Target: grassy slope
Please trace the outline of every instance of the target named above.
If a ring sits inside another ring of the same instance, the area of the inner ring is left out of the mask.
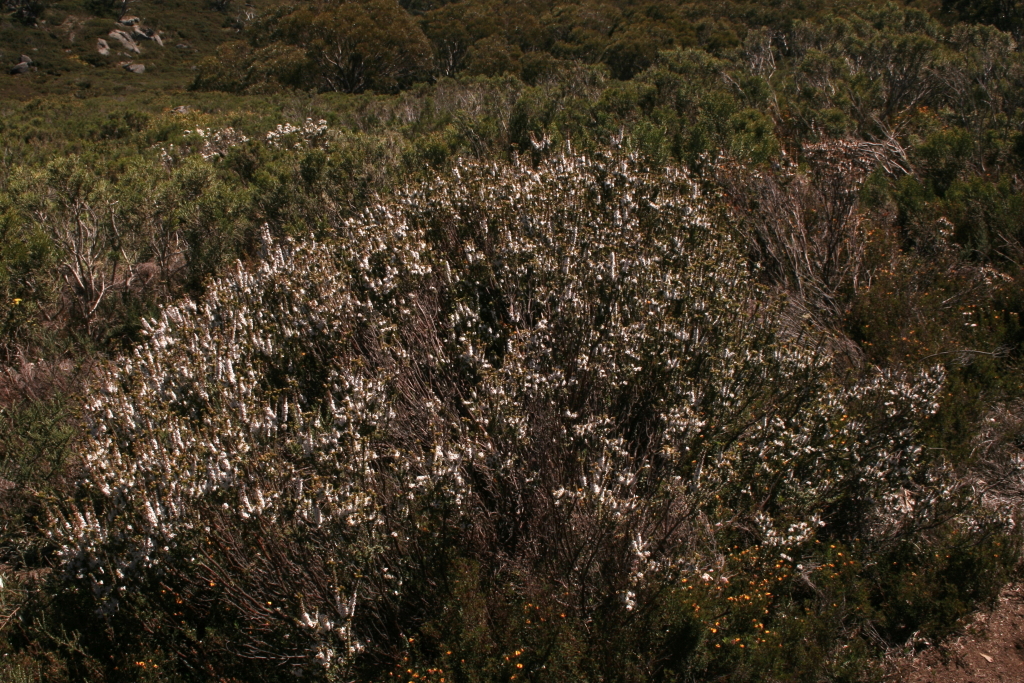
[[[107,34],[120,27],[114,14],[99,16],[91,13],[82,2],[68,1],[55,4],[35,26],[22,25],[6,17],[0,19],[0,60],[5,72],[18,61],[21,54],[31,55],[36,68],[27,74],[17,75],[0,74],[0,101],[28,99],[41,96],[72,97],[86,100],[103,96],[130,98],[145,93],[180,92],[192,82],[194,64],[215,51],[218,44],[237,35],[236,11],[218,12],[200,0],[170,0],[166,2],[145,0],[129,4],[128,14],[140,17],[146,27],[162,33],[164,47],[152,41],[139,41],[141,54],[130,53]],[[143,74],[130,73],[118,65],[127,61],[144,64],[147,71]],[[105,57],[97,52],[97,41],[100,37],[110,44],[111,54]]]

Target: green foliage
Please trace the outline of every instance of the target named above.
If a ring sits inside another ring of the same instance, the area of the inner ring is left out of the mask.
[[[736,157],[756,163],[764,163],[776,157],[780,151],[780,145],[774,134],[774,126],[772,120],[757,110],[751,109],[745,109],[729,117],[726,125],[730,130],[730,150]]]
[[[912,546],[933,551],[972,523],[1000,543],[1001,518],[973,518],[980,507],[915,441],[921,419],[934,409],[935,382],[889,372],[845,379],[805,327],[792,328],[751,280],[727,235],[710,223],[700,193],[673,172],[651,174],[615,157],[597,161],[553,159],[538,168],[461,164],[454,177],[409,190],[394,204],[342,223],[328,245],[266,246],[255,268],[215,282],[201,302],[169,307],[130,361],[105,377],[105,398],[92,404],[91,477],[73,505],[54,508],[70,569],[91,582],[73,589],[108,615],[110,634],[89,652],[129,641],[134,623],[160,623],[151,648],[173,650],[193,667],[242,677],[249,648],[283,660],[334,662],[372,680],[398,670],[490,680],[511,675],[661,680],[739,672],[754,679],[792,670],[858,672],[864,660],[840,658],[858,624],[893,624],[893,643],[919,629],[933,632],[998,587],[998,578],[922,612],[892,611],[887,601],[914,589],[938,597],[987,566],[974,556],[919,585],[867,561]],[[314,148],[297,154],[299,184],[321,183],[327,156]],[[196,160],[180,167],[180,186],[195,194],[211,182]],[[230,569],[258,545],[262,557],[241,574]]]
[[[91,14],[119,19],[126,14],[128,3],[124,0],[85,0],[85,7]]]
[[[445,178],[457,160],[512,161],[539,167],[566,149],[593,155],[617,147],[650,169],[685,166],[712,201],[714,224],[734,239],[736,264],[745,264],[768,298],[788,301],[778,320],[787,330],[811,329],[837,365],[836,378],[882,368],[898,374],[941,364],[947,377],[936,414],[919,424],[926,473],[951,484],[928,529],[908,528],[874,546],[839,522],[860,516],[865,496],[848,492],[830,502],[830,525],[793,563],[765,549],[751,523],[718,536],[723,582],[688,579],[656,589],[647,612],[565,610],[564,579],[523,559],[496,561],[481,550],[496,536],[465,534],[424,548],[436,568],[406,584],[424,598],[396,601],[384,654],[358,659],[358,678],[383,680],[410,670],[427,680],[598,679],[862,680],[878,673],[879,655],[914,638],[940,639],[1015,575],[1019,544],[973,504],[969,490],[1010,481],[1020,439],[1024,239],[1021,172],[1024,167],[1024,69],[1018,8],[1012,3],[945,3],[931,15],[902,3],[657,3],[368,2],[235,5],[142,0],[128,7],[163,33],[164,47],[141,41],[145,76],[132,75],[95,50],[122,12],[112,4],[93,17],[78,3],[7,2],[0,25],[6,67],[28,54],[35,62],[27,74],[0,77],[0,558],[5,586],[0,615],[17,608],[20,619],[0,627],[6,676],[48,680],[176,680],[178,662],[195,661],[194,680],[219,669],[242,680],[280,677],[219,655],[247,636],[237,612],[217,609],[223,589],[167,579],[146,584],[118,610],[97,617],[98,595],[54,571],[43,502],[67,501],[81,471],[82,412],[100,363],[129,355],[149,338],[141,322],[187,297],[200,300],[225,273],[258,266],[264,225],[272,236],[345,245],[354,219],[422,179]],[[492,356],[509,337],[491,290],[466,294],[505,335],[482,344]],[[248,530],[218,548],[224,558],[263,538],[266,530]],[[287,651],[294,623],[263,630],[270,646]],[[712,514],[740,515],[747,493],[722,487],[729,506]],[[303,573],[309,551],[271,534]],[[918,478],[906,490],[918,497],[937,479]],[[80,225],[90,239],[71,239]]]
[[[495,34],[478,40],[468,49],[465,59],[465,72],[470,75],[498,76],[508,73],[518,74],[521,70],[522,52],[516,45],[511,45],[500,35]]]
[[[418,24],[395,3],[385,0],[367,0],[330,6],[314,5],[283,9],[264,19],[251,31],[249,43],[235,42],[220,47],[218,57],[203,61],[193,86],[198,89],[226,89],[234,91],[257,91],[270,83],[287,86],[356,93],[368,90],[391,92],[423,79],[431,67],[430,47]]]
[[[955,229],[955,237],[973,256],[986,260],[1010,256],[1024,241],[1024,195],[1014,190],[1008,177],[997,184],[976,176],[967,181],[954,183],[946,194],[945,208]]]
[[[945,11],[955,14],[959,18],[965,21],[977,22],[994,25],[1001,30],[1012,33],[1019,38],[1024,30],[1024,6],[1017,0],[981,0],[972,2],[964,0],[943,0],[942,6]]]
[[[960,128],[936,131],[913,149],[917,158],[917,166],[921,173],[931,181],[934,193],[940,197],[944,196],[950,187],[963,171],[967,170],[972,159],[974,150],[974,142],[969,132]]]
[[[33,24],[41,17],[48,6],[48,3],[38,0],[4,0],[2,6],[3,12],[9,12],[15,20],[25,24]]]

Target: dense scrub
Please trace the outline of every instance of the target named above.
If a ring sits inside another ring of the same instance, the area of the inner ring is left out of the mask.
[[[177,655],[211,671],[231,669],[218,651],[299,666],[303,656],[378,677],[414,641],[421,650],[419,666],[446,665],[455,677],[517,672],[499,661],[514,650],[532,677],[603,676],[616,669],[623,681],[685,675],[697,649],[743,644],[771,670],[804,573],[825,565],[820,540],[843,544],[854,563],[891,553],[952,513],[951,526],[989,535],[1007,521],[975,519],[982,509],[956,500],[938,462],[922,453],[917,422],[934,414],[942,374],[913,377],[869,371],[862,377],[838,378],[816,332],[782,325],[779,307],[759,294],[728,237],[709,220],[701,198],[686,178],[644,173],[623,159],[598,162],[557,158],[537,169],[461,166],[453,181],[415,191],[343,225],[337,243],[266,247],[261,266],[215,282],[200,302],[167,308],[144,344],[104,381],[90,409],[91,436],[81,501],[58,516],[58,535],[71,572],[89,580],[105,611],[135,611],[139,593],[161,586],[161,631],[206,632],[202,644],[178,645]],[[745,555],[753,573],[779,575],[741,592],[761,612],[751,626],[726,609],[713,635],[701,634],[706,616],[722,610],[724,586],[744,578],[726,565]],[[442,615],[457,577],[493,617],[477,625]],[[517,634],[518,613],[529,603],[542,607],[553,626]],[[826,659],[848,642],[837,634],[820,634]],[[578,653],[554,655],[571,636]],[[651,629],[672,635],[651,641]]]
[[[220,56],[173,77],[198,89],[105,98],[114,76],[97,72],[76,99],[7,103],[0,127],[0,564],[0,648],[9,678],[84,679],[322,677],[490,680],[498,678],[840,680],[872,678],[884,653],[943,637],[1016,571],[1021,444],[1021,287],[1022,63],[1013,3],[922,7],[865,3],[758,9],[728,3],[675,7],[474,5],[304,4],[246,15],[226,2],[196,14],[225,19]],[[63,34],[51,30],[32,78],[44,86]],[[15,2],[4,36],[44,30]],[[362,20],[394,31],[361,31],[360,61],[343,29]],[[81,11],[59,3],[30,10],[45,12]]]

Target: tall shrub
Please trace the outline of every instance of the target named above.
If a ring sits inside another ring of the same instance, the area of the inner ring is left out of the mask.
[[[558,157],[542,165],[460,164],[451,176],[414,188],[346,223],[331,243],[266,241],[262,260],[212,283],[203,300],[172,305],[148,325],[148,340],[106,373],[91,405],[91,438],[84,451],[85,477],[75,502],[54,511],[54,528],[71,576],[91,585],[106,612],[147,610],[146,626],[175,644],[179,657],[225,674],[252,659],[315,671],[371,667],[397,661],[428,623],[450,624],[473,611],[451,596],[472,594],[484,603],[487,619],[459,627],[492,661],[485,677],[504,675],[500,654],[512,637],[516,599],[555,607],[545,646],[532,652],[532,671],[558,679],[560,665],[638,681],[684,671],[706,632],[689,606],[665,616],[683,582],[725,582],[730,544],[760,548],[766,567],[812,554],[818,533],[878,550],[930,521],[943,486],[917,445],[917,421],[933,411],[942,376],[871,372],[858,379],[837,375],[815,332],[778,323],[779,304],[755,284],[709,201],[681,171],[644,169],[635,159]],[[422,635],[437,657],[465,645],[427,628]]]

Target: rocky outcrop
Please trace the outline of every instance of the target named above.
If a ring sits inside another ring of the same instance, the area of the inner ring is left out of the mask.
[[[145,71],[145,67],[143,64],[131,63],[127,63],[123,65],[124,69],[130,72],[137,74],[143,74]]]
[[[97,42],[97,49],[98,53],[104,56],[109,56],[111,52],[109,44],[103,39],[101,37]]]
[[[116,40],[127,50],[138,54],[142,51],[129,34],[124,31],[118,29],[114,29],[107,35]]]
[[[160,34],[152,29],[136,26],[132,32],[131,37],[136,40],[151,40],[155,42],[160,46],[163,47],[163,42]]]
[[[30,69],[31,65],[34,63],[32,58],[28,55],[22,54],[20,57],[20,62],[14,66],[10,68],[9,73],[12,75],[17,75],[27,73]]]

